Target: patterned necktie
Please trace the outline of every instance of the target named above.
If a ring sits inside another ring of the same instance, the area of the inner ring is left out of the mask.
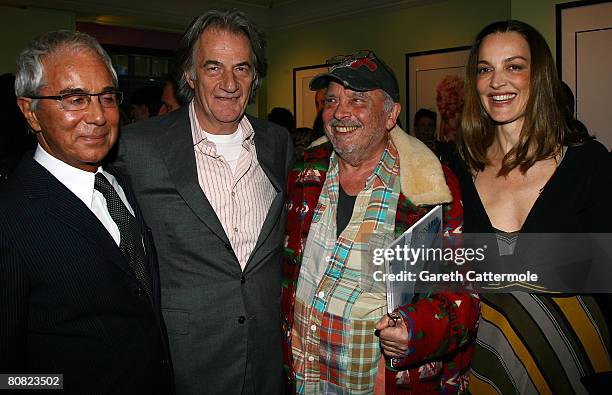
[[[151,296],[149,275],[145,268],[145,259],[141,236],[138,225],[135,219],[128,210],[113,187],[104,175],[98,172],[95,176],[95,181],[94,188],[100,192],[105,197],[108,210],[112,218],[118,227],[120,234],[120,250],[129,263],[139,282],[144,288],[149,296]]]

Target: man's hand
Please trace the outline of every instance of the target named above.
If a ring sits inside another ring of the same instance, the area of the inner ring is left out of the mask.
[[[376,325],[377,331],[378,329],[380,342],[384,353],[387,357],[394,358],[404,357],[408,348],[408,333],[407,328],[402,319],[397,320],[397,324],[389,315],[384,315]]]

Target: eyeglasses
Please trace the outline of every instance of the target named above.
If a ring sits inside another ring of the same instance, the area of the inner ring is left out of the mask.
[[[53,96],[27,96],[31,99],[50,99],[59,101],[62,109],[66,111],[77,111],[86,109],[90,105],[92,96],[97,96],[100,103],[103,108],[117,108],[122,103],[123,97],[123,92],[114,90],[112,91],[105,91],[98,93],[71,93]]]
[[[330,71],[337,67],[344,66],[348,63],[350,63],[356,60],[367,58],[372,59],[376,59],[376,56],[373,51],[369,50],[360,50],[354,54],[344,55],[337,55],[330,58],[325,61]]]

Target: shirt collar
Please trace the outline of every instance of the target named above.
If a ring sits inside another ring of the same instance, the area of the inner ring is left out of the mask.
[[[374,171],[373,176],[378,177],[383,184],[388,188],[392,188],[391,182],[392,176],[399,176],[399,157],[398,152],[391,138],[389,138],[388,141],[387,146],[384,151],[378,164]]]
[[[208,142],[208,140],[203,132],[204,132],[199,123],[197,119],[195,108],[195,99],[190,102],[189,107],[189,115],[191,127],[192,135],[193,142],[194,146],[199,144],[201,142]],[[243,141],[249,141],[253,138],[254,132],[253,128],[246,115],[244,115],[239,123],[237,130],[241,129]],[[211,131],[206,131],[209,133]]]
[[[82,170],[72,166],[58,159],[51,155],[38,145],[34,155],[34,159],[47,170],[82,201],[89,209],[92,205],[93,192],[95,177],[95,173]],[[97,172],[102,172],[101,167],[98,167]]]

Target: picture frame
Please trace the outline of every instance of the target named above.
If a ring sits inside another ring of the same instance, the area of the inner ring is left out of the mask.
[[[328,68],[327,64],[320,64],[316,65],[293,68],[293,91],[294,115],[296,123],[296,128],[305,127],[311,128],[316,117],[315,92],[309,89],[309,84],[313,77],[321,73],[327,72]]]
[[[610,150],[612,146],[612,131],[609,127],[609,104],[612,99],[612,75],[610,71],[612,67],[612,1],[577,1],[556,5],[556,62],[560,78],[571,88],[575,98],[574,116],[583,123],[594,136]]]
[[[465,67],[469,53],[470,46],[462,46],[450,48],[409,53],[405,54],[406,70],[406,102],[407,106],[405,130],[413,135],[413,122],[416,111],[421,108],[425,108],[434,111],[438,114],[438,119],[436,131],[436,137],[441,138],[440,126],[442,118],[436,103],[436,89],[447,75],[456,75],[464,79],[465,75]]]

